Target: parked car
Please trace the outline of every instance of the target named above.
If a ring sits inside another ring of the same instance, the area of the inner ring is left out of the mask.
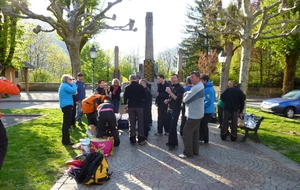
[[[294,90],[284,95],[280,98],[275,98],[264,100],[261,104],[261,110],[267,112],[273,113],[282,114],[286,117],[291,118],[295,115],[293,114],[300,114],[300,90]]]

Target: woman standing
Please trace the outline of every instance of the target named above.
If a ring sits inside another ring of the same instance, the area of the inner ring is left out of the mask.
[[[120,96],[121,90],[120,81],[116,78],[115,77],[112,81],[112,86],[110,88],[111,95],[112,101],[113,106],[114,104],[114,111],[115,113],[119,113],[119,108]]]
[[[69,129],[71,125],[72,114],[72,110],[74,105],[73,100],[73,96],[76,92],[76,86],[75,79],[73,82],[72,77],[72,76],[65,74],[64,74],[61,79],[62,82],[59,88],[59,98],[60,108],[62,109],[63,115],[62,135],[62,144],[67,145],[73,145],[74,143],[70,140]]]

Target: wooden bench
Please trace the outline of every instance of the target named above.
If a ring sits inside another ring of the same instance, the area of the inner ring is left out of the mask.
[[[254,116],[255,122],[256,120],[256,124],[255,128],[251,129],[252,128],[247,128],[245,124],[245,126],[241,126],[240,128],[245,130],[245,134],[241,141],[242,142],[246,142],[246,139],[249,137],[253,137],[255,141],[255,142],[259,143],[261,142],[259,138],[258,137],[258,132],[260,125],[264,118],[265,117],[259,116]],[[253,134],[249,134],[249,132],[253,132]]]

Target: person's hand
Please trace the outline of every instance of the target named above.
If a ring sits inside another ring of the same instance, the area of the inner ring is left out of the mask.
[[[155,104],[156,107],[158,107],[158,104]]]
[[[166,90],[165,90],[169,95],[171,92],[171,91],[170,87],[166,87]]]
[[[169,102],[168,98],[167,100],[166,98],[164,101],[165,104],[168,104]]]

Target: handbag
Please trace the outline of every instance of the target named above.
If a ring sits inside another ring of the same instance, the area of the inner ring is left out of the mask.
[[[104,156],[108,157],[113,155],[114,147],[114,138],[112,137],[108,137],[106,138],[94,138],[90,139],[90,152],[102,152]]]

